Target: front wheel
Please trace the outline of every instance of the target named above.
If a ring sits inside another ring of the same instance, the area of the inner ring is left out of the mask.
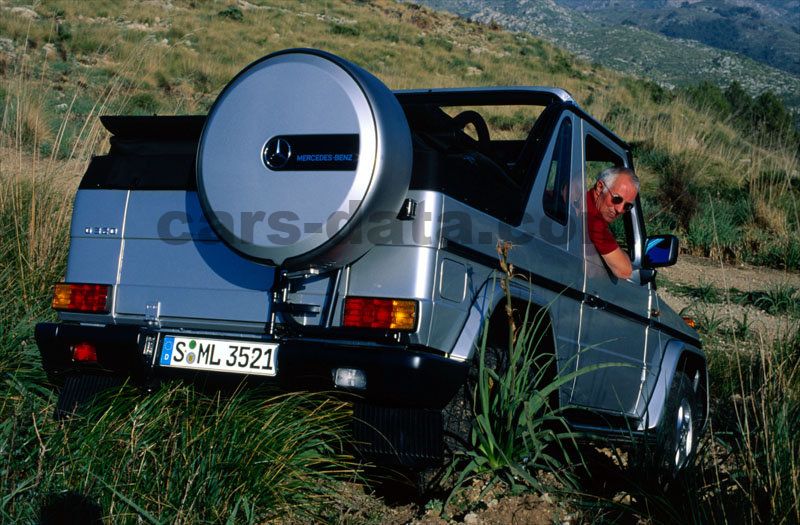
[[[675,478],[690,465],[696,452],[699,439],[700,422],[701,412],[696,393],[688,376],[682,372],[677,372],[674,378],[666,404],[664,415],[658,428],[656,453],[657,461],[656,467],[664,481],[668,483]]]

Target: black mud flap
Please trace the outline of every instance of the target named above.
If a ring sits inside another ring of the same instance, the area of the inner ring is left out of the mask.
[[[100,392],[112,388],[121,386],[125,382],[125,378],[114,376],[81,374],[79,375],[69,375],[65,377],[63,387],[61,388],[54,416],[58,420],[62,420],[76,413],[79,407],[88,403]]]
[[[443,449],[442,414],[440,410],[405,408],[384,407],[361,403],[355,403],[353,417],[353,434],[357,454],[362,458],[382,466],[395,466],[416,469],[428,468],[441,465],[443,460]]]

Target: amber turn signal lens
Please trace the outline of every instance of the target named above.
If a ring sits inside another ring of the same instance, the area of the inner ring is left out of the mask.
[[[111,293],[111,285],[90,284],[60,283],[55,285],[52,307],[56,310],[95,313],[107,313],[109,310],[109,300]]]
[[[696,329],[696,322],[693,318],[684,316],[682,318],[686,324],[690,327],[694,329]]]
[[[416,325],[417,309],[417,301],[409,300],[379,298],[347,297],[344,306],[343,326],[354,328],[373,328],[403,331],[413,331]]]

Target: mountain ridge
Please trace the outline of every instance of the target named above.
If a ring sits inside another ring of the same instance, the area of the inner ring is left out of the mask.
[[[752,96],[769,90],[775,93],[795,112],[800,112],[800,77],[764,64],[730,51],[720,50],[693,40],[672,38],[638,27],[606,24],[560,4],[561,0],[500,0],[489,2],[482,0],[411,0],[435,9],[446,10],[478,22],[497,25],[510,30],[525,32],[547,40],[581,57],[608,67],[653,80],[665,87],[687,86],[706,80],[723,87],[737,80]]]
[[[795,74],[800,74],[800,2],[792,0],[694,0],[690,2],[674,0],[554,0],[560,5],[591,16],[607,24],[637,26],[666,36],[694,40],[715,48],[736,52],[773,67]]]

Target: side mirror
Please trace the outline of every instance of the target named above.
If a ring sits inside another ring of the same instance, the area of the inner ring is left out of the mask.
[[[659,235],[646,238],[645,244],[643,268],[654,268],[670,266],[676,263],[679,250],[679,242],[676,236],[670,235]]]

